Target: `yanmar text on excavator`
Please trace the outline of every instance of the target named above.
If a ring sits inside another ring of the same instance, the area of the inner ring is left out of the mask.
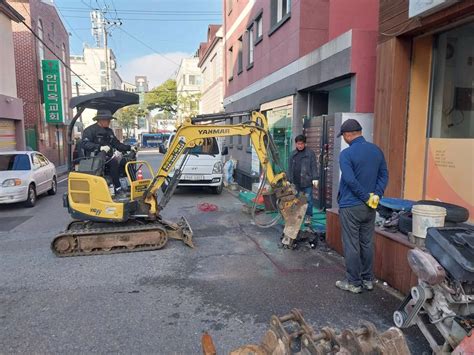
[[[63,198],[63,202],[73,219],[64,231],[55,237],[51,245],[53,252],[59,257],[104,254],[160,249],[165,246],[169,238],[182,240],[186,245],[193,247],[192,230],[185,218],[181,217],[178,222],[165,221],[160,215],[176,188],[190,151],[194,147],[204,145],[215,137],[244,136],[249,135],[261,164],[266,179],[276,197],[276,207],[285,224],[282,241],[283,245],[288,247],[292,246],[298,234],[307,204],[304,196],[297,198],[295,188],[288,181],[284,172],[275,173],[271,163],[277,160],[276,150],[270,135],[266,118],[259,112],[239,113],[250,117],[248,121],[233,125],[217,124],[229,117],[229,114],[209,115],[196,120],[199,124],[187,120],[178,128],[175,137],[155,174],[147,161],[136,160],[135,153],[131,152],[123,157],[127,160],[121,179],[124,183],[126,195],[116,196],[108,190],[112,180],[108,174],[107,157],[99,151],[86,156],[81,153],[81,142],[76,143],[76,153],[73,158],[72,145],[72,136],[75,123],[85,109],[109,110],[113,113],[123,107],[138,103],[138,95],[120,90],[111,90],[72,98],[69,107],[78,109],[68,129],[69,152],[68,157],[68,190]],[[144,168],[149,170],[149,178],[141,179],[136,172]],[[157,193],[161,190],[165,191],[159,198]],[[171,179],[168,174],[174,169]],[[176,167],[178,161],[182,162]]]

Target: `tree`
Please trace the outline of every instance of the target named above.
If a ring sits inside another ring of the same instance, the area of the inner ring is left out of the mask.
[[[149,92],[145,94],[145,104],[148,110],[158,109],[164,112],[174,114],[176,113],[177,102],[176,81],[172,79],[169,79],[159,86],[154,88]]]
[[[140,117],[144,116],[149,112],[144,108],[137,105],[132,105],[123,108],[119,110],[115,116],[120,127],[125,130],[126,136],[130,138],[130,131],[134,128],[138,126],[136,121]]]

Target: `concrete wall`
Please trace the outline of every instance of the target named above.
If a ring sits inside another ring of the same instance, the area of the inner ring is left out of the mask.
[[[223,111],[223,53],[222,29],[220,29],[211,43],[212,47],[209,47],[205,54],[200,66],[202,77],[202,81],[200,107],[200,113],[202,114],[217,113]]]
[[[0,56],[0,94],[15,97],[17,96],[17,89],[15,73],[14,67],[15,69],[14,51],[12,29],[11,19],[9,18],[2,13],[0,13],[0,41],[1,45]]]

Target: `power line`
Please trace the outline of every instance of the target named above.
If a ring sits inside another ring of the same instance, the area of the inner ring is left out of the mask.
[[[124,30],[123,28],[119,27],[118,29],[122,31],[130,37],[134,39],[146,47],[151,50],[155,53],[159,55],[165,59],[178,66],[180,65],[180,64],[162,54],[157,51],[146,43],[141,40],[130,33]]]
[[[83,82],[90,88],[94,91],[97,92],[97,90],[79,76],[76,72],[72,70],[70,66],[52,50],[35,32],[24,20],[20,20],[28,30],[32,33],[34,37],[44,45],[53,55],[55,57],[72,73],[80,80]]]
[[[187,16],[188,15],[219,15],[223,14],[219,11],[197,11],[175,10],[144,10],[122,9],[117,9],[113,6],[113,11],[117,13],[117,12],[129,14],[160,14],[167,15],[172,14],[183,15]],[[88,9],[72,7],[61,7],[63,11],[72,12],[87,12],[90,10]],[[90,7],[91,10],[101,10],[98,8]],[[106,6],[107,9],[109,6]]]
[[[134,21],[142,21],[163,22],[216,22],[222,20],[220,19],[215,18],[209,19],[210,18],[202,19],[187,19],[177,18],[169,19],[171,18],[166,19],[156,18],[125,18],[122,17],[117,19],[119,20]],[[64,17],[71,18],[76,18],[87,19],[90,17],[82,16],[70,15],[72,16],[66,16]]]

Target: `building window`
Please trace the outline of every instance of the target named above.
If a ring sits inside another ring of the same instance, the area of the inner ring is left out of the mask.
[[[229,148],[233,148],[234,140],[234,136],[230,136],[228,137],[229,141],[228,139]],[[232,125],[233,125],[234,121],[233,123],[233,118],[230,118],[229,124]]]
[[[474,138],[474,59],[473,50],[474,46],[473,27],[471,23],[440,34],[435,38],[431,101],[431,138]]]
[[[238,66],[238,70],[237,74],[238,74],[242,73],[243,69],[243,40],[242,35],[238,40],[238,54],[237,58]]]
[[[228,74],[228,79],[229,81],[233,79],[234,64],[233,53],[233,47],[230,47],[228,51],[228,64],[227,62],[228,68],[227,67]]]
[[[191,85],[199,85],[200,83],[200,79],[198,75],[189,75],[188,78],[188,84]]]
[[[238,149],[242,149],[242,135],[238,135],[238,140],[237,145],[238,143],[237,147]],[[243,117],[239,117],[238,122],[240,124],[241,124],[243,119],[241,118]]]
[[[248,69],[249,69],[253,66],[254,58],[254,35],[255,37],[254,30],[254,26],[252,25],[248,30]]]
[[[291,0],[271,0],[271,27],[270,34],[280,27],[290,16],[291,12]]]
[[[263,15],[262,13],[256,18],[255,23],[256,31],[255,44],[258,44],[263,38]]]
[[[41,66],[41,62],[44,58],[44,47],[43,43],[44,39],[44,33],[43,24],[41,20],[38,20],[38,39],[39,37],[38,46],[38,52],[40,63],[40,68]],[[41,73],[40,75],[42,78],[42,71],[39,72]]]

